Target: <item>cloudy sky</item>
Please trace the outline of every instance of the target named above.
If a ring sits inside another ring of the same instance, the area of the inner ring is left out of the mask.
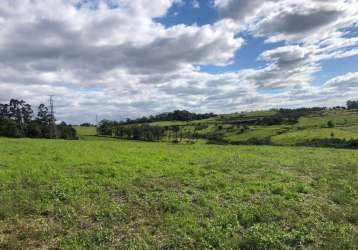
[[[1,0],[0,9],[0,102],[7,102],[11,98],[21,98],[35,106],[42,102],[47,103],[49,95],[55,95],[57,119],[75,123],[87,121],[93,122],[97,113],[100,118],[119,119],[159,113],[176,109],[186,109],[196,112],[210,112],[223,113],[270,108],[327,105],[342,105],[350,98],[358,99],[358,0],[47,0]]]

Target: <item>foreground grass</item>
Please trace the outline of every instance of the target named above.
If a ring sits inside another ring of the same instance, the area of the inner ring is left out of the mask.
[[[210,249],[358,249],[358,226],[358,151],[347,150],[254,146],[176,145],[122,141],[62,141],[58,140],[0,139],[0,249]]]

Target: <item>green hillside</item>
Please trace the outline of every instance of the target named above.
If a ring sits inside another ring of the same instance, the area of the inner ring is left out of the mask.
[[[135,128],[146,133],[150,133],[148,125],[154,128],[161,128],[161,136],[149,136],[142,138],[139,135],[137,139],[149,140],[172,141],[179,143],[188,142],[194,143],[200,140],[204,140],[209,143],[224,144],[272,145],[309,146],[346,147],[354,148],[358,146],[358,110],[353,110],[339,109],[335,110],[323,109],[298,109],[296,110],[281,110],[249,112],[220,115],[206,119],[189,121],[163,121],[147,123],[127,124],[120,124],[111,128],[107,128],[108,133],[104,135],[126,139],[133,139],[130,131],[126,131],[128,135],[119,131],[131,129]]]

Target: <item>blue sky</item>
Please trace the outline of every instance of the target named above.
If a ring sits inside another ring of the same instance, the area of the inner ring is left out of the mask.
[[[11,98],[24,99],[36,106],[40,103],[47,103],[48,95],[55,94],[57,119],[75,123],[87,121],[93,122],[96,117],[118,120],[180,109],[185,109],[196,112],[226,113],[282,107],[325,106],[343,105],[349,99],[358,98],[358,0],[332,0],[328,1],[308,0],[280,0],[272,1],[250,0],[57,0],[50,1],[32,0],[3,0],[0,6],[0,102],[6,102]]]
[[[157,19],[157,21],[168,27],[182,24],[189,25],[197,25],[199,26],[216,23],[219,19],[219,14],[212,1],[199,0],[197,1],[187,0],[189,1],[183,1],[183,3],[174,5],[169,9],[168,14],[163,17]],[[233,61],[233,63],[225,67],[217,67],[210,65],[204,65],[200,67],[203,72],[214,73],[221,73],[229,71],[233,72],[241,69],[264,66],[264,63],[257,60],[258,56],[264,51],[277,47],[280,43],[269,44],[265,43],[263,38],[257,38],[243,32],[243,33],[236,34],[245,38],[245,43],[242,49],[236,52]],[[197,2],[199,7],[194,7],[194,2]]]
[[[312,84],[317,85],[322,85],[327,81],[337,76],[346,74],[348,72],[353,72],[357,71],[358,65],[358,57],[356,56],[352,56],[344,58],[328,60],[321,62],[321,64],[322,70],[315,74],[314,77],[315,77],[312,83]]]
[[[212,24],[218,21],[220,17],[217,9],[212,1],[202,0],[195,1],[187,0],[181,4],[173,5],[169,10],[167,15],[156,20],[167,27],[169,27],[181,24],[190,25],[203,25]],[[242,69],[263,67],[266,63],[258,60],[259,55],[265,51],[285,45],[284,41],[273,43],[265,43],[265,38],[259,37],[255,37],[245,32],[241,32],[236,35],[242,36],[245,40],[244,46],[236,52],[232,64],[224,67],[218,67],[210,65],[201,66],[201,71],[216,74],[216,73],[233,72],[238,71]],[[333,77],[356,71],[358,66],[358,56],[357,55],[349,57],[329,60],[320,63],[322,70],[315,74],[313,84],[316,85],[321,85]],[[345,36],[347,38],[353,38],[358,36],[358,28],[349,28],[345,30],[350,32],[350,34]],[[358,44],[354,44],[350,49],[357,48]],[[194,7],[194,2],[198,3],[200,7]]]
[[[158,21],[167,27],[173,26],[179,24],[192,25],[196,24],[200,26],[202,25],[211,24],[218,20],[219,14],[216,8],[214,8],[212,1],[206,1],[200,0],[196,1],[199,5],[199,7],[194,6],[196,3],[190,0],[188,1],[183,1],[183,3],[174,5],[169,9],[167,14],[163,17],[157,18]]]

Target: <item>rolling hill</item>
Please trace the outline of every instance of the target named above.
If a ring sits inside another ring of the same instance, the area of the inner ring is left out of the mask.
[[[237,144],[254,145],[309,146],[348,147],[353,148],[358,147],[358,110],[334,109],[316,109],[277,110],[267,111],[251,112],[222,115],[200,120],[184,121],[163,121],[144,123],[133,123],[129,124],[123,123],[111,125],[106,129],[107,133],[101,133],[101,128],[109,125],[104,123],[100,123],[99,130],[100,134],[113,137],[118,137],[124,139],[134,139],[134,136],[125,129],[149,130],[146,126],[161,128],[162,133],[160,138],[156,139],[145,134],[135,139],[142,140],[149,140],[172,141],[179,143],[188,142],[193,143],[204,140],[209,143],[220,144]],[[93,134],[95,128],[91,128]]]

